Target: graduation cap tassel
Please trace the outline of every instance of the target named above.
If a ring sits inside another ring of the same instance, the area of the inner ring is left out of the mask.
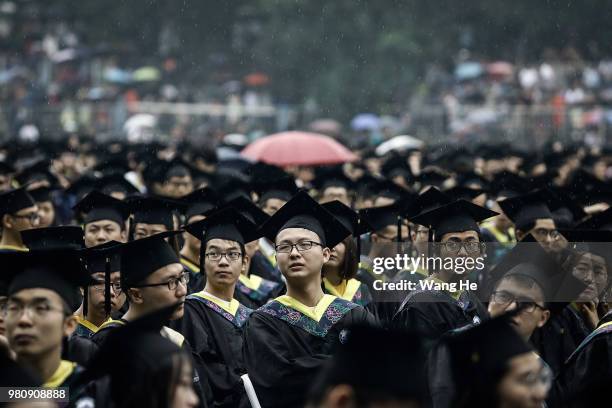
[[[131,218],[129,218],[127,222],[128,222],[128,242],[130,242],[134,240],[135,227],[135,223],[133,223],[133,219]]]
[[[397,252],[400,253],[402,245],[401,246],[402,240],[402,217],[399,215],[398,214],[397,221],[397,235],[398,239],[397,248]]]
[[[204,248],[205,250],[204,237],[204,233],[200,242],[199,257],[199,263],[200,273],[203,274],[202,276],[205,276],[204,268],[204,263],[205,253]]]
[[[104,306],[106,316],[110,316],[111,312],[111,308],[110,277],[111,273],[110,269],[111,269],[110,257],[107,256],[105,259],[105,275],[104,280],[105,288],[104,286],[105,291],[105,295]]]
[[[83,302],[83,309],[82,307],[83,313],[83,317],[86,318],[88,314],[88,296],[89,286],[86,286],[84,289]]]
[[[356,244],[357,256],[357,260],[358,264],[359,264],[361,256],[361,236],[359,232],[360,230],[360,219],[358,216],[357,221],[357,227],[355,231]]]

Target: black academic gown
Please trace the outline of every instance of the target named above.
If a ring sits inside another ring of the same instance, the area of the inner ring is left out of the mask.
[[[570,356],[564,364],[555,382],[552,394],[553,398],[549,400],[549,407],[563,406],[577,394],[595,382],[602,384],[612,385],[612,313],[608,313],[600,322],[597,328],[591,333],[584,340]]]
[[[243,354],[246,368],[262,407],[271,408],[284,408],[303,407],[313,380],[325,361],[329,358],[339,343],[345,341],[349,326],[356,324],[376,324],[373,316],[360,306],[330,295],[324,295],[333,299],[318,322],[295,308],[284,305],[279,300],[287,297],[276,298],[251,314],[245,329]]]
[[[161,330],[168,330],[164,335],[181,347],[186,355],[191,357],[194,374],[193,375],[193,384],[195,392],[198,394],[200,401],[200,407],[206,407],[211,406],[212,400],[212,393],[210,389],[206,378],[201,366],[198,364],[199,358],[193,351],[188,341],[184,341],[184,336],[165,327]],[[99,346],[101,346],[113,329],[123,326],[129,322],[121,318],[117,320],[110,320],[102,325],[98,331],[94,335],[91,340]],[[174,332],[172,336],[167,335],[172,332]]]
[[[434,290],[416,290],[409,294],[400,307],[393,319],[393,326],[420,333],[426,341],[434,342],[448,331],[483,321],[488,318],[488,313],[485,307],[474,294],[469,291],[463,291],[456,300],[449,292]]]
[[[73,335],[64,343],[64,347],[62,351],[62,358],[71,361],[75,362],[82,366],[86,366],[89,361],[98,350],[98,346],[90,338],[74,335]]]
[[[579,315],[572,305],[568,305],[559,313],[554,314],[542,328],[536,329],[531,338],[531,342],[538,353],[542,358],[550,367],[555,375],[559,374],[564,363],[588,335],[590,331],[583,320]]]
[[[245,371],[242,359],[243,329],[245,323],[252,311],[240,304],[233,314],[227,311],[201,293],[197,293],[187,297],[185,304],[185,311],[182,319],[172,322],[172,327],[183,334],[200,360],[200,365],[211,389],[214,402],[212,406],[217,407],[231,407],[248,406],[245,390],[240,377]]]

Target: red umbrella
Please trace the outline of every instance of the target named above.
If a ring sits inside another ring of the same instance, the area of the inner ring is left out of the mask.
[[[314,133],[298,131],[288,131],[267,136],[257,140],[247,146],[241,153],[246,158],[279,166],[302,165],[321,165],[341,163],[357,160],[357,156],[341,144],[330,137]]]

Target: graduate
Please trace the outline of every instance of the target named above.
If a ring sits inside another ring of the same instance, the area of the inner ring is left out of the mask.
[[[561,236],[558,231],[551,212],[547,204],[546,194],[545,190],[537,190],[529,193],[502,200],[498,200],[498,204],[509,219],[514,223],[516,238],[519,242],[529,233],[542,245],[545,250],[553,252],[558,252],[561,248]]]
[[[429,340],[435,340],[448,331],[468,324],[481,322],[488,317],[487,311],[474,293],[468,290],[458,290],[454,291],[429,289],[425,288],[411,292],[403,302],[393,319],[394,325],[419,332]],[[412,219],[414,223],[422,224],[428,227],[435,243],[434,252],[430,257],[435,256],[445,260],[452,259],[455,263],[460,257],[464,263],[466,258],[476,258],[484,254],[478,223],[497,214],[497,213],[463,200],[459,200],[422,213]],[[470,272],[466,270],[460,271],[434,265],[431,275],[424,281],[432,281],[441,285],[456,282],[467,277]]]
[[[419,408],[424,407],[426,393],[425,372],[425,353],[418,335],[369,327],[357,327],[352,329],[346,343],[341,345],[337,353],[328,361],[315,380],[307,407],[329,408],[356,407],[372,408],[383,406]],[[385,353],[372,353],[372,346],[384,343]],[[398,382],[398,377],[405,380]]]
[[[508,323],[504,316],[483,323],[457,333],[447,339],[455,389],[452,407],[489,407],[493,408],[512,407],[531,408],[542,407],[552,383],[551,373],[527,344]]]
[[[27,250],[22,241],[20,232],[24,230],[38,227],[39,223],[38,207],[29,193],[23,188],[14,189],[0,194],[0,214],[2,217],[2,235],[0,241],[0,252],[4,252],[23,251]]]
[[[247,402],[240,375],[245,373],[242,354],[243,334],[244,325],[252,310],[244,306],[234,298],[235,288],[242,271],[247,267],[248,259],[244,244],[258,239],[257,226],[231,206],[212,213],[205,219],[186,226],[186,231],[202,240],[205,260],[204,269],[207,277],[205,289],[186,297],[184,317],[172,323],[174,327],[183,334],[195,353],[201,358],[203,368],[210,385],[215,407],[233,407],[244,406]]]
[[[137,240],[168,231],[175,230],[175,219],[174,212],[179,206],[179,202],[153,196],[147,196],[143,197],[131,197],[127,201],[130,207],[130,211],[133,215],[132,226],[132,239]]]
[[[73,208],[75,212],[82,220],[83,227],[85,232],[85,243],[86,247],[91,247],[103,244],[110,241],[126,242],[128,233],[126,226],[126,221],[129,215],[129,208],[127,203],[94,190],[81,199]]]
[[[51,250],[7,253],[2,255],[2,264],[6,266],[4,278],[8,280],[8,296],[5,315],[5,322],[8,342],[11,349],[15,354],[18,363],[31,369],[42,379],[44,388],[70,387],[82,369],[73,361],[62,360],[62,347],[66,338],[70,336],[77,326],[77,320],[73,313],[79,306],[81,298],[77,288],[87,285],[89,278],[80,261],[79,252],[72,250]],[[71,395],[77,391],[71,389]]]
[[[179,231],[168,231],[153,236],[130,242],[117,246],[120,255],[121,289],[127,297],[129,304],[127,312],[119,319],[105,322],[94,335],[91,339],[98,345],[103,345],[107,336],[115,329],[156,310],[169,305],[179,304],[169,320],[175,320],[181,318],[183,314],[189,276],[180,263],[177,254],[165,239],[179,233]],[[181,334],[165,325],[161,331],[162,335],[172,341],[191,355],[191,347]],[[193,378],[194,385],[201,395],[210,395],[205,388],[207,384],[202,376],[203,370],[197,364],[199,357],[193,354],[195,371]]]
[[[73,335],[90,339],[95,335],[103,324],[112,321],[111,313],[119,311],[126,301],[126,295],[121,291],[120,272],[120,257],[116,250],[116,246],[121,244],[113,241],[101,245],[89,248],[84,251],[85,262],[92,279],[89,285],[83,288],[83,303],[76,314],[78,318],[78,325]],[[107,268],[109,275],[107,289],[106,278]]]
[[[267,302],[270,298],[276,295],[280,292],[284,292],[284,283],[278,283],[283,281],[279,270],[270,263],[260,250],[260,240],[250,241],[245,243],[245,249],[248,256],[246,266],[243,270],[236,285],[235,298],[245,306],[255,309]],[[270,218],[266,213],[261,210],[252,202],[244,197],[238,197],[226,203],[225,205],[236,209],[239,213],[257,226],[261,225]]]
[[[371,231],[370,225],[353,210],[337,200],[321,205],[339,220],[352,234],[331,249],[329,261],[323,265],[323,280],[325,292],[360,305],[366,308],[372,301],[372,296],[367,286],[356,278],[360,257],[359,242],[361,235]]]
[[[56,225],[56,211],[52,196],[53,191],[59,189],[59,187],[55,188],[46,186],[42,186],[28,191],[34,200],[38,208],[39,220],[38,227],[42,228],[49,227]]]
[[[348,327],[355,324],[375,324],[371,315],[360,306],[323,292],[321,274],[322,265],[329,260],[330,250],[351,233],[345,227],[306,193],[299,192],[261,227],[261,232],[275,244],[279,268],[287,281],[287,294],[277,298],[252,313],[244,330],[244,344],[243,353],[245,365],[262,407],[295,407],[304,405],[305,397],[314,376],[348,333]]]
[[[200,249],[201,241],[197,238],[187,232],[183,233],[184,244],[180,251],[180,260],[184,267],[190,273],[190,280],[188,286],[188,293],[200,292],[204,287],[206,276],[200,270]],[[207,214],[217,208],[218,202],[215,192],[207,186],[194,191],[180,199],[183,205],[183,213],[185,220],[185,224],[194,223],[205,219]]]
[[[86,370],[79,378],[79,384],[87,384],[87,391],[98,390],[95,400],[88,396],[84,396],[77,400],[76,405],[124,408],[139,406],[146,407],[171,407],[194,408],[201,402],[193,385],[191,375],[193,368],[190,356],[172,341],[160,335],[160,331],[176,311],[177,305],[171,305],[149,313],[115,330],[109,335],[107,340],[88,364]]]

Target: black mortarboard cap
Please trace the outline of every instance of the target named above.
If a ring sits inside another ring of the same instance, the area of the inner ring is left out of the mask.
[[[412,172],[406,160],[406,157],[398,155],[394,155],[387,159],[384,163],[381,168],[381,173],[386,177],[390,179],[400,176],[404,177],[409,182],[413,177]]]
[[[395,203],[390,205],[384,206],[364,208],[359,210],[359,216],[371,226],[373,231],[379,231],[388,226],[396,226],[398,223],[398,219],[402,217],[403,209],[399,203]]]
[[[72,249],[80,249],[84,247],[84,233],[82,228],[78,226],[60,226],[56,227],[38,228],[21,231],[21,237],[24,245],[31,250]]]
[[[119,249],[121,258],[121,279],[124,287],[129,287],[140,284],[145,278],[159,269],[171,264],[181,263],[175,250],[165,239],[181,232],[179,231],[167,231],[141,239],[122,244]]]
[[[321,193],[326,189],[330,187],[340,187],[349,190],[353,189],[355,186],[353,181],[346,176],[341,166],[333,166],[331,167],[323,167],[317,168],[313,182],[314,187]]]
[[[502,171],[494,176],[493,180],[490,184],[490,190],[498,197],[510,198],[524,193],[528,184],[527,180],[516,174],[506,171]]]
[[[94,185],[96,190],[98,190],[105,194],[109,195],[114,192],[120,192],[126,195],[134,194],[140,192],[133,184],[126,180],[123,174],[116,173],[114,174],[110,174],[101,178],[96,181]]]
[[[57,177],[49,171],[50,164],[48,160],[40,160],[35,163],[24,169],[15,176],[15,179],[22,185],[40,181],[47,181],[50,185],[54,185],[58,183]]]
[[[15,189],[4,192],[0,195],[0,215],[9,214],[14,214],[23,209],[35,206],[35,201],[31,196],[26,190],[24,186],[19,188]]]
[[[421,188],[428,186],[433,186],[440,187],[450,176],[439,170],[433,168],[431,169],[427,169],[423,171],[415,177],[414,181],[420,183]]]
[[[365,219],[356,211],[337,200],[336,200],[322,204],[323,209],[324,208],[337,218],[351,233],[354,237],[358,237],[363,234],[372,231],[373,229],[369,222]]]
[[[453,199],[435,187],[430,187],[425,191],[418,195],[410,204],[407,208],[405,215],[410,219],[420,214],[441,206],[447,204],[451,203]]]
[[[208,215],[206,219],[189,224],[184,227],[186,231],[195,237],[205,242],[214,239],[220,239],[234,241],[243,244],[256,240],[261,236],[258,231],[257,225],[244,216],[236,209],[232,207],[226,207]]]
[[[77,213],[84,214],[83,221],[86,224],[102,220],[110,220],[115,222],[122,226],[129,215],[129,208],[126,202],[114,198],[94,190],[87,195],[72,208]]]
[[[313,199],[305,191],[300,191],[288,202],[282,207],[267,221],[261,227],[261,234],[274,242],[277,235],[281,230],[288,228],[301,228],[309,230],[318,235],[323,245],[330,248],[334,247],[350,234],[350,231],[345,228],[336,218]]]
[[[155,196],[147,196],[145,197],[132,197],[126,200],[130,208],[130,212],[134,215],[133,221],[134,225],[139,223],[146,224],[164,224],[168,230],[174,229],[174,222],[173,213],[181,207],[181,203],[177,201]]]
[[[464,200],[458,200],[453,202],[422,213],[412,218],[413,222],[427,227],[434,230],[436,235],[435,240],[440,240],[445,233],[456,232],[473,231],[480,232],[478,223],[488,218],[498,215],[498,213]]]
[[[468,187],[460,186],[455,186],[444,191],[445,194],[451,197],[455,200],[463,199],[468,201],[473,199],[482,194],[486,192],[481,189],[472,188]]]
[[[298,191],[298,187],[296,186],[295,181],[292,176],[283,176],[285,177],[274,179],[252,179],[254,180],[252,184],[254,191],[258,193],[260,203],[262,203],[269,199],[274,198],[285,201],[289,201]]]
[[[218,207],[218,199],[215,191],[208,187],[204,187],[196,190],[180,198],[183,205],[185,217],[188,221],[192,216],[199,215],[204,215]]]
[[[66,194],[76,196],[78,200],[82,199],[86,195],[95,189],[96,184],[98,180],[97,178],[90,174],[87,174],[82,176],[78,179],[73,182],[67,190],[66,188]]]
[[[78,288],[87,285],[90,279],[82,264],[79,252],[74,250],[65,250],[45,250],[22,252],[15,252],[0,254],[9,282],[8,292],[9,296],[21,290],[33,288],[42,288],[52,290],[65,300],[73,312],[81,305],[81,298]]]
[[[457,391],[471,390],[477,391],[497,386],[494,382],[499,380],[498,372],[504,372],[510,359],[532,351],[529,346],[509,323],[507,315],[489,320],[447,338],[451,361],[451,367]]]
[[[523,230],[531,223],[538,219],[553,218],[550,210],[546,203],[551,198],[547,197],[551,194],[545,190],[536,190],[529,193],[499,201],[498,203],[506,215],[515,225],[517,229]]]
[[[612,207],[600,212],[593,215],[589,218],[585,220],[574,226],[576,229],[595,230],[603,230],[612,231]]]
[[[43,186],[44,187],[38,187],[27,191],[36,203],[40,203],[52,201],[52,197],[51,196],[53,191],[58,190],[58,188],[55,188]]]
[[[109,241],[102,244],[83,249],[83,254],[87,268],[88,273],[92,274],[95,273],[106,272],[106,266],[107,260],[110,264],[110,272],[120,271],[121,266],[120,262],[121,258],[120,253],[122,243],[115,241]]]
[[[236,209],[236,210],[250,221],[258,226],[262,225],[266,221],[271,217],[263,211],[256,205],[251,201],[242,196],[239,196],[225,204],[226,207],[232,207]]]
[[[390,198],[394,200],[402,200],[412,195],[410,191],[390,180],[386,179],[381,179],[374,182],[373,189],[375,195],[383,197]]]
[[[3,175],[15,173],[15,170],[13,166],[9,163],[5,161],[0,161],[0,174],[4,174]]]
[[[564,189],[558,187],[550,190],[551,192],[549,200],[547,200],[547,204],[551,212],[557,228],[569,229],[576,223],[585,218],[587,214],[582,207],[574,200],[570,196]]]

